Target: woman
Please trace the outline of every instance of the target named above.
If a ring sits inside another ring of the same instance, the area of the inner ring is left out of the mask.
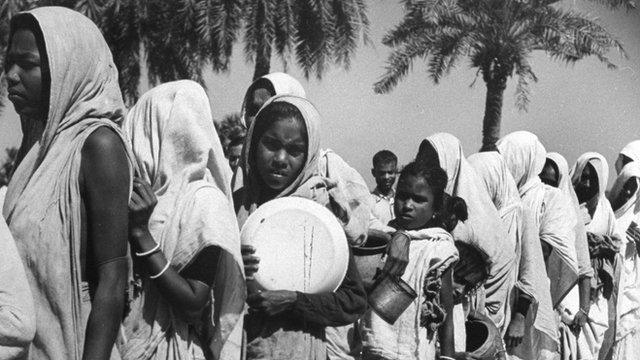
[[[276,95],[282,95],[287,94],[305,98],[306,94],[304,89],[300,83],[294,78],[286,73],[279,72],[275,72],[263,76],[254,81],[247,90],[244,98],[241,110],[241,121],[247,128],[250,127],[258,111],[269,98]]]
[[[481,179],[465,158],[459,140],[452,135],[444,133],[440,133],[428,137],[421,144],[416,160],[435,166],[441,167],[447,172],[448,180],[445,192],[450,195],[460,197],[466,202],[469,218],[464,224],[459,224],[452,232],[453,238],[474,244],[486,254],[490,263],[490,275],[485,285],[486,295],[485,307],[488,315],[500,328],[504,322],[504,307],[508,300],[508,296],[514,283],[515,261],[515,250],[516,245],[513,238],[508,237],[500,222],[500,218],[497,211],[485,189]],[[469,230],[464,232],[462,225],[468,226]]]
[[[617,295],[616,290],[618,286],[620,273],[620,248],[622,244],[622,237],[617,231],[615,215],[605,195],[608,179],[609,170],[607,161],[601,154],[590,152],[580,156],[571,171],[571,179],[580,205],[581,219],[586,226],[591,262],[596,276],[592,279],[591,290],[592,302],[588,313],[593,334],[586,337],[583,331],[578,338],[578,353],[583,359],[596,358],[600,352],[607,353],[613,341],[613,327],[615,320],[615,309],[617,301]]]
[[[582,221],[577,221],[574,227],[575,239],[575,245],[578,263],[579,275],[578,285],[572,289],[563,302],[563,315],[567,316],[566,320],[570,320],[569,324],[563,324],[560,326],[569,326],[573,333],[575,334],[571,335],[571,331],[562,331],[563,335],[575,336],[587,322],[589,315],[591,281],[594,275],[589,255],[589,251],[586,228]],[[565,158],[558,153],[551,152],[547,154],[547,159],[543,170],[540,175],[541,180],[548,185],[557,188],[562,191],[566,198],[571,199],[571,206],[575,209],[576,219],[581,214],[578,199],[572,186],[569,171],[568,164]],[[577,309],[583,309],[583,311],[577,311]],[[568,306],[571,302],[573,306]]]
[[[208,98],[200,85],[191,81],[176,81],[161,85],[144,94],[127,115],[123,128],[130,141],[138,166],[131,203],[130,243],[134,254],[134,296],[120,333],[118,348],[123,359],[190,359],[217,358],[238,359],[240,355],[241,318],[246,292],[242,271],[239,236],[231,201],[230,180],[231,174],[214,128]]]
[[[640,244],[640,229],[638,228],[640,211],[639,191],[640,179],[640,165],[636,162],[624,166],[613,186],[610,195],[611,203],[615,213],[618,232],[626,235],[621,252],[624,257],[622,268],[617,308],[615,341],[612,352],[612,359],[617,360],[636,358],[640,351],[640,258],[639,254]]]
[[[539,269],[544,268],[544,262],[541,248],[534,225],[533,214],[530,209],[523,207],[516,184],[501,155],[497,152],[482,152],[469,156],[468,160],[481,178],[496,208],[509,235],[517,245],[515,249],[517,264],[516,280],[510,302],[505,310],[505,317],[508,321],[501,329],[504,336],[507,349],[512,354],[521,354],[522,347],[527,347],[535,337],[550,337],[555,335],[554,324],[544,320],[552,318],[552,309],[549,291],[549,279],[538,274]],[[537,313],[545,313],[538,318]]]
[[[132,176],[130,157],[117,124],[122,120],[124,106],[118,83],[118,73],[108,46],[97,26],[88,18],[70,9],[58,7],[43,7],[16,15],[12,20],[5,68],[9,97],[20,117],[24,134],[17,161],[17,167],[8,187],[3,212],[22,258],[35,303],[36,333],[29,352],[30,358],[41,359],[108,359],[111,355],[125,304],[125,288],[127,280],[127,256],[128,203]]]
[[[348,237],[352,215],[349,203],[344,195],[344,183],[321,176],[320,127],[320,115],[308,100],[290,95],[279,95],[270,99],[257,114],[245,141],[243,160],[244,187],[235,193],[238,223],[242,226],[250,214],[266,201],[287,196],[297,196],[311,199],[329,208],[342,224]],[[325,328],[329,326],[344,326],[352,323],[364,313],[366,303],[364,289],[351,255],[347,273],[340,287],[333,293],[309,294],[285,290],[267,291],[251,294],[248,299],[250,309],[245,325],[247,336],[247,359],[326,359]],[[253,255],[255,249],[243,245],[243,258],[247,279],[251,279],[260,266],[258,258]],[[366,228],[361,231],[366,234]]]
[[[398,217],[389,224],[397,230],[396,236],[404,236],[411,239],[409,261],[401,279],[414,289],[418,295],[408,307],[393,324],[389,324],[370,309],[361,320],[361,329],[363,341],[363,359],[435,359],[436,341],[441,343],[441,355],[454,356],[453,331],[453,286],[452,265],[458,260],[457,251],[451,236],[445,229],[439,227],[444,207],[444,189],[447,182],[446,173],[439,167],[428,167],[423,164],[414,162],[404,167],[400,176],[395,198],[395,213]],[[435,337],[435,330],[439,328],[439,336]]]
[[[524,131],[518,131],[508,135],[498,141],[498,149],[517,185],[523,206],[533,212],[533,225],[539,241],[545,262],[546,275],[550,281],[549,294],[551,298],[551,305],[555,308],[577,282],[578,276],[578,268],[575,247],[575,235],[573,231],[576,220],[569,205],[570,201],[557,189],[544,185],[538,176],[545,165],[546,149],[534,134]],[[519,348],[523,351],[517,356],[524,359],[546,359],[557,358],[559,346],[559,336],[556,324],[556,317],[551,309],[538,312],[536,320],[545,325],[545,333],[550,336],[533,337],[531,344]]]

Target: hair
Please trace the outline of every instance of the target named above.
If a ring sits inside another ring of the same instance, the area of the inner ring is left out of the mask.
[[[270,103],[261,109],[261,111],[257,114],[256,121],[252,135],[250,147],[251,152],[250,157],[253,163],[255,160],[255,150],[258,142],[265,131],[274,123],[279,120],[292,118],[299,123],[304,125],[305,123],[303,116],[296,106],[286,102],[277,101]],[[308,140],[308,134],[305,134],[307,142]]]
[[[392,152],[388,150],[381,150],[374,155],[372,160],[372,164],[374,168],[378,166],[380,166],[390,164],[397,164],[398,160],[397,156]]]
[[[49,101],[51,84],[51,78],[49,62],[43,34],[42,30],[35,17],[30,14],[20,14],[11,18],[11,23],[10,27],[11,31],[8,42],[8,49],[11,45],[11,40],[16,31],[21,30],[29,30],[34,34],[40,57],[41,81],[41,94],[42,108],[45,117],[48,116]],[[5,72],[8,70],[7,61],[5,57],[5,65],[4,63]]]
[[[225,150],[228,154],[229,149],[236,146],[241,145],[244,143],[246,135],[246,131],[242,128],[235,128],[237,129],[232,129],[228,136],[229,140]]]
[[[454,241],[459,254],[459,260],[454,267],[454,277],[456,274],[456,269],[461,269],[463,262],[467,264],[471,264],[471,268],[481,270],[479,272],[481,279],[478,284],[472,284],[475,289],[480,286],[489,278],[489,262],[487,261],[487,257],[482,250],[471,244],[466,243],[462,241]]]

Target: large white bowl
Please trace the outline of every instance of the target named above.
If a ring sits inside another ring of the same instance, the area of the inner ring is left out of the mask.
[[[241,231],[241,241],[243,245],[250,245],[256,248],[256,256],[260,259],[259,268],[254,277],[257,289],[268,290],[290,290],[308,293],[334,292],[341,284],[347,271],[349,252],[348,244],[342,227],[333,214],[326,208],[308,199],[293,197],[285,197],[265,203],[249,216]]]

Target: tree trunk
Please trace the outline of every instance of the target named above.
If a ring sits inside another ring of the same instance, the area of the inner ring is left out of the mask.
[[[261,40],[256,53],[253,81],[254,81],[261,77],[270,73],[271,44],[263,38]]]
[[[506,77],[499,77],[497,78],[489,79],[486,84],[487,88],[485,108],[485,112],[483,122],[483,135],[481,151],[497,151],[496,144],[500,137],[501,116],[503,101],[503,95],[506,88]]]

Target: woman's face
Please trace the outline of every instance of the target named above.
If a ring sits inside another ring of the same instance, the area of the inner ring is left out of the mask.
[[[599,187],[597,174],[595,169],[591,163],[588,163],[584,168],[579,181],[575,186],[576,194],[580,203],[584,203],[588,201],[598,194]]]
[[[434,212],[434,196],[431,188],[424,178],[408,175],[399,182],[396,192],[394,208],[398,225],[404,229],[409,230],[423,228],[433,216]]]
[[[276,119],[265,131],[261,136],[257,144],[256,151],[255,160],[258,173],[266,186],[275,191],[279,191],[283,190],[292,183],[298,176],[305,165],[308,148],[307,132],[304,123],[292,117]]]
[[[638,189],[638,178],[634,177],[628,179],[624,185],[619,195],[613,200],[612,205],[613,210],[617,210],[621,207],[631,199]]]
[[[542,182],[550,186],[558,188],[559,184],[559,177],[557,172],[555,168],[551,162],[548,159],[543,169],[539,176]]]
[[[42,117],[43,114],[42,83],[41,60],[35,36],[32,31],[24,29],[18,29],[13,35],[10,48],[8,49],[6,65],[5,69],[8,86],[8,98],[13,104],[16,111],[20,116],[35,117]]]
[[[269,90],[265,88],[260,87],[251,91],[248,97],[246,102],[245,113],[245,117],[247,125],[252,123],[256,115],[262,106],[268,99],[274,95]]]

